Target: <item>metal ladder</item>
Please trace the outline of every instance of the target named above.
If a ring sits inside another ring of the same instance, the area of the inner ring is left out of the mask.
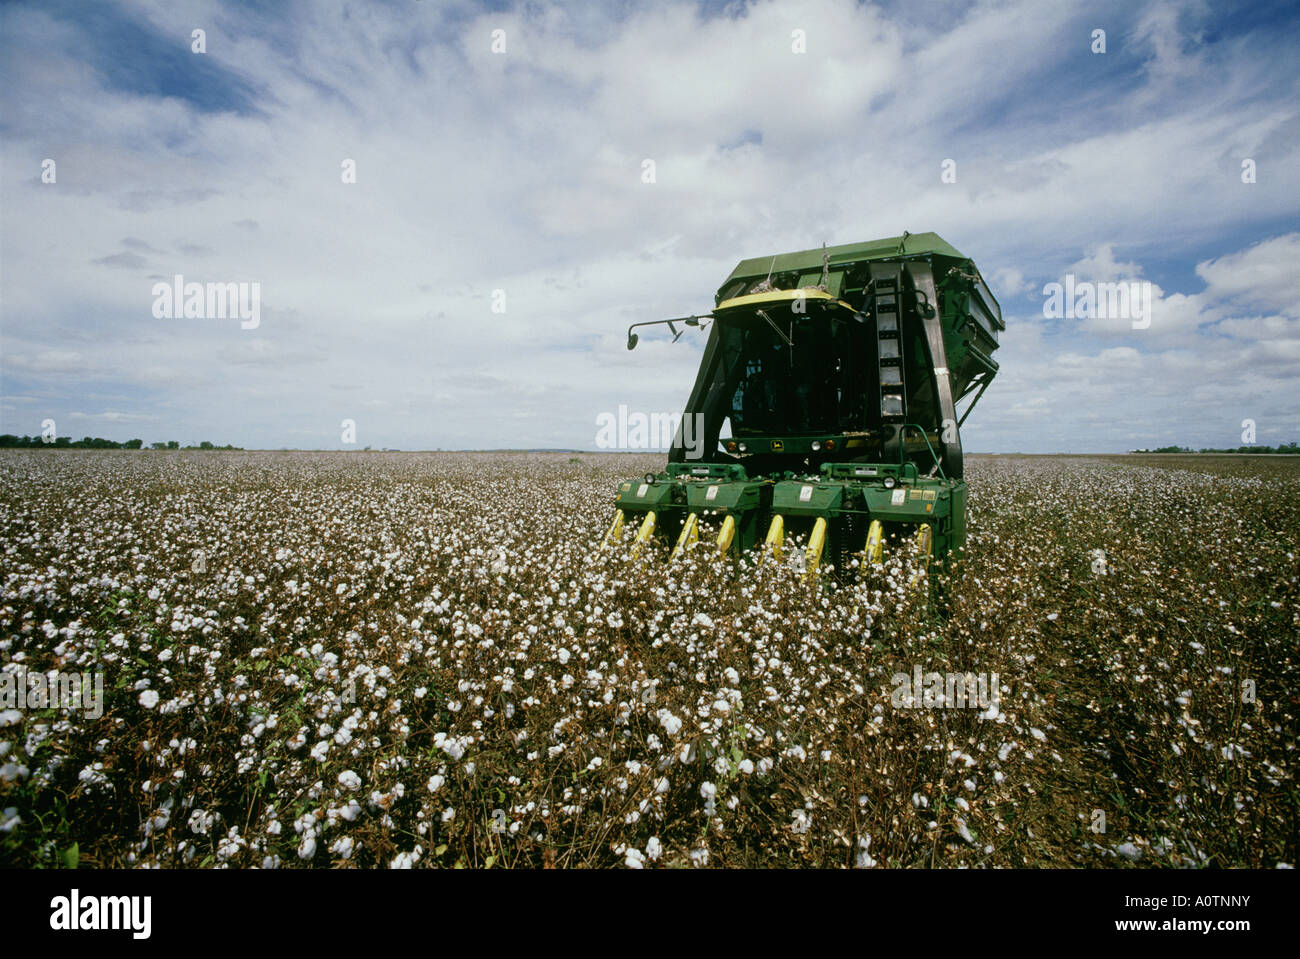
[[[902,293],[902,272],[900,264],[888,264],[871,265],[872,286],[871,307],[875,322],[880,393],[879,398],[880,421],[901,423],[906,420],[906,393],[901,305]]]

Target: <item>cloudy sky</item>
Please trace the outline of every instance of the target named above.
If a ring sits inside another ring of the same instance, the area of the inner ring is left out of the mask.
[[[415,0],[279,3],[41,1],[0,6],[0,432],[36,435],[51,417],[61,435],[341,449],[343,419],[355,420],[357,445],[400,448],[593,447],[601,412],[681,410],[697,366],[703,337],[648,334],[634,353],[624,347],[628,323],[709,310],[718,285],[741,258],[933,230],[976,261],[1005,309],[1000,375],[962,431],[968,451],[1095,452],[1164,445],[1237,446],[1249,418],[1261,444],[1300,440],[1300,17],[1289,3],[852,2],[465,4]],[[1080,281],[1134,280],[1152,284],[1151,320],[1045,317],[1043,287],[1070,274]],[[154,284],[181,274],[188,282],[259,283],[260,319],[155,317]]]

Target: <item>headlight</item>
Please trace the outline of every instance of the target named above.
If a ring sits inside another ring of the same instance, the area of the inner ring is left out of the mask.
[[[739,452],[747,452],[747,444],[743,442],[739,442]]]
[[[890,489],[894,488],[896,484],[896,479],[892,476],[886,476],[883,481],[884,488]]]
[[[821,450],[821,443],[818,441],[813,441],[811,444],[811,449],[815,452]]]

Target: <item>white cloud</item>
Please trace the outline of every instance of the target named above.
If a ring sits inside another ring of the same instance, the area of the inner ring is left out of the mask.
[[[693,4],[665,3],[624,14],[616,8],[525,5],[498,14],[455,5],[278,8],[235,12],[219,3],[129,3],[120,9],[164,37],[188,38],[194,23],[208,23],[208,65],[249,93],[252,111],[199,109],[190,99],[126,92],[85,54],[112,39],[26,4],[0,11],[9,40],[3,75],[14,106],[0,154],[5,171],[30,171],[0,183],[4,394],[44,395],[52,415],[94,407],[91,392],[112,396],[113,410],[155,414],[166,436],[278,447],[299,434],[336,446],[340,418],[357,418],[362,446],[591,445],[596,413],[618,409],[679,410],[693,379],[702,338],[690,331],[674,346],[652,331],[631,354],[624,346],[629,323],[708,310],[713,292],[740,258],[931,228],[977,260],[1009,315],[1000,377],[966,427],[977,446],[1032,442],[997,425],[1003,408],[1067,426],[1082,404],[1128,415],[1124,393],[1154,378],[1223,395],[1286,384],[1296,338],[1296,235],[1275,237],[1277,218],[1300,215],[1300,199],[1278,173],[1300,161],[1291,107],[1264,92],[1283,80],[1245,45],[1212,47],[1196,37],[1206,10],[1110,5],[1111,59],[1087,55],[1087,33],[1100,14],[1077,4],[979,3],[952,21],[844,2],[757,3],[708,18]],[[1071,268],[1088,277],[1158,279],[1151,329],[1044,321],[1036,291]],[[235,321],[153,320],[152,282],[181,272],[189,280],[260,282],[263,323],[249,332]],[[0,407],[4,431],[31,432],[34,406]],[[1150,413],[1197,430],[1205,413],[1174,405]],[[1254,186],[1240,183],[1240,157],[1259,154],[1263,174]],[[1103,427],[1074,437],[1080,448],[1114,448]],[[39,183],[39,160],[58,158],[58,185]],[[1137,73],[1115,78],[1130,35]],[[1204,289],[1164,270],[1193,262]],[[957,161],[957,184],[939,182],[942,159]],[[490,53],[491,30],[506,30],[508,53]],[[791,52],[791,30],[806,30],[808,53]],[[340,182],[343,159],[357,161],[357,183]],[[643,159],[656,160],[656,183],[641,182]],[[496,289],[508,295],[505,314],[490,310]]]

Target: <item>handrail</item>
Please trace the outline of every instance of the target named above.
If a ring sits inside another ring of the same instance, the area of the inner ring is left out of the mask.
[[[940,458],[935,453],[929,441],[928,436],[923,428],[917,424],[911,423],[903,423],[900,428],[899,444],[900,460],[900,466],[903,465],[904,445],[902,441],[905,435],[906,431],[909,427],[918,430],[926,444],[927,448],[931,455],[941,478],[947,480]]]

